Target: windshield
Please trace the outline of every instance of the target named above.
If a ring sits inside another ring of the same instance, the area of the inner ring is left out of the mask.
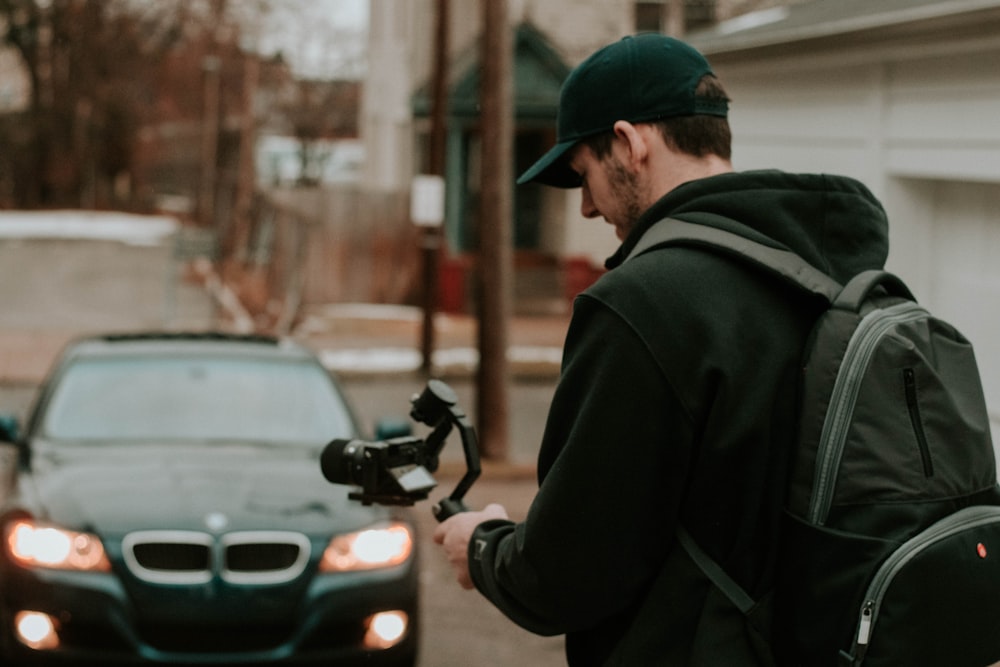
[[[325,371],[317,364],[301,361],[201,357],[171,358],[91,358],[73,363],[60,378],[42,421],[42,432],[52,439],[95,440],[243,440],[324,444],[333,438],[354,436],[354,428],[349,410]]]

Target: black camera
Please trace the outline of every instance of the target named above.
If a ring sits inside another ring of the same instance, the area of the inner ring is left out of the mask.
[[[329,482],[360,487],[358,491],[351,492],[348,497],[368,505],[413,505],[415,501],[424,500],[437,484],[432,475],[438,469],[440,453],[452,428],[457,428],[461,436],[467,470],[453,492],[432,508],[439,522],[458,512],[467,510],[461,499],[481,472],[475,432],[464,412],[457,406],[457,396],[450,386],[439,380],[430,380],[424,390],[412,398],[410,418],[433,428],[425,439],[408,436],[379,441],[335,439],[322,451],[320,463],[323,475]]]

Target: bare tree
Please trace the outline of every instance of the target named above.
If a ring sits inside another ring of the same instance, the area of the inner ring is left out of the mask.
[[[359,84],[355,81],[299,81],[294,87],[294,91],[275,108],[277,112],[287,126],[287,131],[299,141],[300,170],[299,185],[313,186],[320,184],[325,164],[330,156],[327,140],[356,137],[358,133],[357,118],[360,94]]]
[[[104,205],[121,197],[129,188],[133,138],[141,122],[141,111],[149,105],[150,93],[145,84],[158,57],[175,42],[179,33],[173,16],[135,13],[124,0],[55,0],[47,3],[36,0],[0,0],[0,19],[6,27],[2,39],[19,53],[32,85],[28,110],[7,122],[0,138],[15,150],[4,151],[8,168],[19,174],[20,205]],[[163,18],[171,19],[172,25],[162,25]]]
[[[240,16],[231,16],[225,0],[206,2],[139,2],[135,0],[0,0],[0,37],[19,54],[32,86],[27,110],[13,117],[0,119],[0,168],[17,176],[15,206],[123,207],[136,205],[143,176],[138,165],[143,159],[139,152],[140,131],[158,123],[203,117],[203,87],[194,84],[202,79],[204,57],[217,49],[225,67],[220,75],[236,81],[227,83],[231,108],[242,108],[242,68],[241,22],[264,8],[262,3],[239,3]],[[185,52],[196,54],[186,59]]]

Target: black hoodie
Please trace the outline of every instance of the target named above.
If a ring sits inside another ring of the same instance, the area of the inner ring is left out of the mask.
[[[609,272],[576,299],[565,347],[561,378],[552,402],[538,460],[540,488],[524,522],[490,521],[479,526],[470,544],[470,571],[477,588],[517,624],[539,634],[565,634],[569,665],[683,666],[758,665],[743,617],[716,593],[675,541],[677,522],[754,597],[771,589],[789,452],[794,438],[796,389],[803,343],[820,309],[817,303],[752,266],[703,250],[670,245],[622,262],[651,224],[667,216],[715,226],[792,250],[842,283],[859,271],[882,267],[887,253],[887,223],[882,207],[861,183],[842,177],[763,171],[725,174],[686,183],[667,194],[644,214],[608,264]]]

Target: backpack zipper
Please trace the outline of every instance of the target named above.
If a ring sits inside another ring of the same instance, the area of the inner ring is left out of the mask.
[[[972,506],[959,511],[939,521],[903,544],[889,555],[876,572],[867,588],[858,619],[855,645],[851,657],[854,664],[860,664],[868,646],[886,592],[898,572],[908,563],[923,551],[941,540],[968,529],[1000,521],[1000,506]]]
[[[914,302],[906,301],[887,308],[874,310],[862,319],[848,343],[832,392],[818,447],[816,468],[813,487],[807,519],[815,525],[823,525],[829,512],[839,466],[857,398],[865,372],[882,337],[898,324],[917,320],[927,316],[927,311]]]
[[[918,400],[915,372],[913,368],[905,368],[903,371],[904,391],[912,428],[918,445],[925,477],[929,478],[934,476],[933,461],[931,457],[930,448],[922,422]]]

